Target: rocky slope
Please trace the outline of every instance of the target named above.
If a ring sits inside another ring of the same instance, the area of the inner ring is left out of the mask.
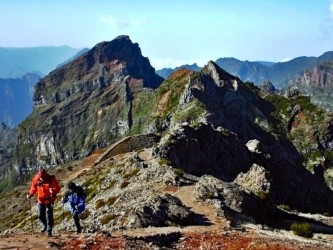
[[[1,123],[0,126],[0,192],[4,187],[1,182],[1,178],[2,179],[9,174],[13,163],[11,157],[13,153],[14,145],[16,137],[16,129],[11,128],[7,127],[4,123]]]
[[[289,229],[293,222],[307,221],[317,233],[332,232],[331,224],[323,219],[317,220],[304,218],[300,215],[283,211],[280,207],[286,207],[299,212],[333,214],[333,198],[331,173],[333,160],[332,153],[333,142],[332,116],[309,102],[309,98],[296,95],[276,95],[268,83],[264,91],[231,75],[211,61],[199,72],[183,69],[178,70],[162,83],[147,59],[143,57],[137,44],[133,44],[127,36],[121,36],[110,42],[101,43],[72,62],[54,71],[37,84],[35,95],[35,108],[33,114],[20,125],[18,143],[15,153],[17,167],[23,171],[30,170],[36,162],[47,166],[56,165],[52,170],[64,184],[70,180],[81,183],[87,191],[87,208],[82,218],[86,232],[143,228],[159,226],[203,226],[207,223],[197,210],[191,210],[183,198],[169,191],[187,185],[192,185],[188,194],[196,204],[201,202],[214,206],[219,217],[227,220],[233,228],[245,222],[265,224],[271,227]],[[24,204],[24,196],[17,189],[1,197],[1,204],[7,203],[12,205],[0,207],[0,217],[4,218],[1,230],[10,228],[16,232],[29,230],[28,204]],[[73,226],[69,213],[63,214],[61,204],[55,206],[56,221],[60,230],[68,230]],[[85,164],[72,161],[112,144],[104,153]],[[20,198],[23,205],[19,207],[13,203]],[[15,218],[8,212],[9,208],[16,213]]]
[[[289,90],[296,91],[302,94],[310,96],[312,102],[319,106],[320,106],[328,111],[332,112],[333,108],[333,104],[331,100],[332,95],[333,83],[333,61],[328,61],[318,65],[312,70],[305,70],[302,75],[290,82]]]
[[[37,162],[50,165],[57,164],[90,154],[94,148],[105,146],[131,132],[135,133],[145,121],[143,111],[149,104],[149,99],[153,90],[160,85],[163,79],[156,75],[147,58],[143,57],[138,44],[133,44],[128,36],[120,36],[110,42],[102,42],[75,60],[55,70],[36,84],[34,98],[34,112],[19,127],[20,132],[16,158],[18,169],[31,168]]]
[[[38,231],[36,211],[32,209],[34,235],[27,234],[31,229],[29,205],[24,195],[29,186],[18,187],[5,195],[0,195],[1,207],[0,214],[3,219],[0,224],[0,230],[4,232],[0,237],[0,247],[55,247],[59,249],[98,249],[111,246],[116,249],[125,249],[139,247],[145,248],[190,249],[201,247],[214,250],[218,245],[228,250],[237,247],[252,247],[260,249],[330,249],[333,244],[333,237],[322,233],[331,230],[332,221],[329,217],[312,216],[321,220],[307,219],[300,214],[291,216],[292,220],[284,229],[266,226],[261,228],[253,224],[259,214],[263,218],[264,204],[269,204],[257,196],[261,190],[270,191],[269,184],[270,178],[256,165],[246,174],[240,174],[234,182],[225,182],[211,176],[206,175],[199,179],[178,171],[161,158],[154,156],[154,149],[161,141],[151,147],[142,137],[132,140],[123,140],[118,147],[118,153],[109,158],[104,156],[102,161],[100,152],[86,159],[55,168],[54,172],[63,187],[70,179],[84,186],[88,194],[86,210],[81,216],[84,233],[78,236],[73,234],[74,227],[72,219],[67,211],[63,212],[61,202],[55,204],[55,237],[47,240]],[[312,239],[303,239],[292,234],[289,230],[290,223],[305,220],[310,221],[314,235]],[[127,143],[142,140],[142,149],[133,152]],[[196,182],[195,185],[184,184],[189,181]]]

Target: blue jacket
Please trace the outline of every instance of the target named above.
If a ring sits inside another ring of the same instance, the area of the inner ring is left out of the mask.
[[[72,191],[66,194],[63,200],[64,204],[66,202],[68,202],[69,208],[73,216],[82,213],[85,209],[85,200],[86,198],[85,193],[82,187],[81,186],[77,186],[77,190],[73,192]]]

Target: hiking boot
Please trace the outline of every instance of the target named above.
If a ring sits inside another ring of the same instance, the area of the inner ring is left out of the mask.
[[[81,232],[81,228],[79,229],[77,229],[77,234],[80,234]]]
[[[44,233],[45,233],[47,229],[46,227],[44,228],[39,232]]]
[[[47,234],[48,237],[52,237],[52,235],[53,237],[52,232],[49,231]]]

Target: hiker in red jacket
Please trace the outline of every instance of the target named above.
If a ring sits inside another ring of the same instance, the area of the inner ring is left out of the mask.
[[[38,217],[43,226],[42,233],[44,233],[47,231],[48,236],[52,236],[52,231],[54,222],[53,213],[53,205],[56,199],[56,195],[60,192],[60,186],[56,180],[54,175],[49,175],[44,168],[40,167],[38,172],[32,180],[31,186],[27,196],[28,199],[32,197],[37,193],[37,197],[38,203],[37,207],[38,209]]]

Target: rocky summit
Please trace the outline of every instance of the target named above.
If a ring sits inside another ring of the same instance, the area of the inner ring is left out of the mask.
[[[164,81],[156,75],[147,58],[142,57],[138,44],[133,44],[127,36],[121,36],[111,41],[98,44],[93,48],[73,61],[52,72],[37,84],[34,97],[35,105],[33,113],[19,126],[14,156],[16,167],[21,174],[33,172],[37,164],[45,166],[59,179],[63,186],[71,180],[81,184],[87,192],[87,208],[81,216],[85,233],[104,232],[110,231],[133,236],[138,229],[146,235],[154,229],[165,234],[178,232],[172,241],[180,241],[181,234],[189,235],[195,226],[204,231],[232,230],[248,223],[281,230],[289,230],[294,223],[307,222],[311,227],[312,233],[331,233],[333,222],[329,215],[333,213],[333,153],[333,116],[311,103],[309,97],[291,93],[280,94],[272,88],[270,82],[259,88],[250,83],[245,83],[210,61],[199,71],[180,69],[174,72]],[[28,204],[24,203],[23,191],[27,186],[17,188],[1,196],[1,205],[0,216],[5,219],[0,225],[0,229],[9,233],[29,230]],[[72,229],[72,221],[69,213],[64,213],[59,202],[54,207],[58,231],[67,232]],[[15,205],[18,199],[23,202],[22,208]],[[8,208],[18,213],[14,218]]]
[[[90,154],[95,148],[102,147],[120,138],[130,131],[135,131],[143,122],[141,115],[135,110],[142,109],[137,105],[146,105],[137,100],[149,101],[150,92],[161,84],[163,79],[155,74],[147,58],[143,57],[138,44],[132,43],[128,36],[120,36],[110,42],[103,42],[98,44],[90,50],[75,60],[53,71],[47,76],[39,81],[35,87],[34,102],[34,111],[20,126],[19,144],[17,149],[18,155],[16,163],[20,169],[30,168],[37,163],[55,165]]]

